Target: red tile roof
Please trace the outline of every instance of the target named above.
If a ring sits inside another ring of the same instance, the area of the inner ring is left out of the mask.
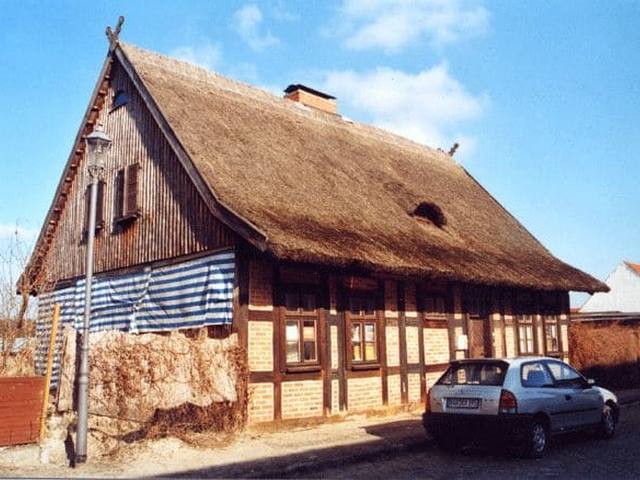
[[[639,275],[640,275],[640,264],[634,263],[627,261],[625,261],[626,264]]]

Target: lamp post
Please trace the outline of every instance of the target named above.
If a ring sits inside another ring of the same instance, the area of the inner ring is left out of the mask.
[[[91,297],[94,260],[93,250],[96,225],[96,217],[98,190],[98,182],[105,169],[105,161],[112,142],[100,123],[94,130],[86,138],[87,169],[90,185],[90,207],[88,223],[86,258],[86,271],[85,292],[84,313],[81,342],[81,356],[78,381],[78,420],[75,457],[75,464],[86,463],[87,455],[89,366],[89,339],[91,304]]]

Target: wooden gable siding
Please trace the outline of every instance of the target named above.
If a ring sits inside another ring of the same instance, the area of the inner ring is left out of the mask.
[[[99,117],[113,142],[103,179],[105,183],[104,212],[105,226],[96,234],[95,249],[95,272],[102,272],[160,260],[182,256],[233,245],[236,237],[231,230],[213,217],[167,142],[123,68],[116,61],[113,66],[107,99]],[[84,196],[88,181],[86,168],[81,164],[69,193],[45,262],[45,281],[54,282],[75,277],[84,274],[86,244],[83,231],[85,203]],[[138,204],[142,216],[128,223],[119,223],[114,221],[118,211],[115,201],[117,171],[134,163],[139,163]],[[112,111],[113,94],[121,89],[129,93],[129,102]]]

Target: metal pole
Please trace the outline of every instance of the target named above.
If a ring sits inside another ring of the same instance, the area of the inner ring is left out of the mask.
[[[81,357],[78,382],[78,422],[75,455],[75,464],[85,463],[87,458],[88,411],[89,363],[89,334],[91,307],[91,296],[94,260],[93,250],[95,234],[98,185],[98,174],[89,166],[89,174],[91,183],[90,198],[90,210],[87,237],[85,294],[84,313],[81,341]]]

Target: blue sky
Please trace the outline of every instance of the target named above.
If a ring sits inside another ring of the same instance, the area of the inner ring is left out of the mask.
[[[350,0],[330,2],[295,1],[151,2],[4,1],[0,18],[0,154],[0,240],[18,227],[27,236],[36,234],[45,215],[106,52],[105,25],[113,25],[121,13],[126,19],[121,38],[144,47],[187,59],[276,93],[290,83],[305,83],[338,96],[340,113],[353,119],[376,124],[428,144],[448,149],[455,140],[462,144],[455,157],[556,256],[602,279],[623,259],[640,261],[639,195],[636,188],[640,174],[640,2],[420,0]]]

